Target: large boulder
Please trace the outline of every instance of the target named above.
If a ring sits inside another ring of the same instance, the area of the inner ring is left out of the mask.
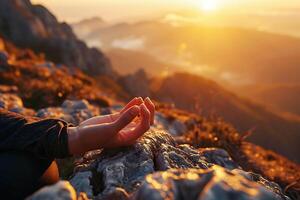
[[[38,52],[44,53],[48,59],[57,63],[62,63],[70,67],[77,67],[93,75],[107,75],[111,77],[115,77],[115,73],[112,69],[109,59],[101,52],[93,48],[88,48],[85,43],[77,39],[70,26],[65,23],[59,23],[53,14],[52,14],[44,7],[40,5],[32,5],[29,0],[0,0],[0,33],[6,38],[10,40],[18,46],[30,48]]]
[[[84,157],[77,159],[75,171],[70,181],[77,192],[83,192],[87,194],[89,198],[96,199],[164,199],[168,198],[173,199],[196,199],[203,196],[203,199],[224,199],[222,198],[233,199],[289,199],[283,195],[279,186],[262,178],[261,176],[243,171],[230,157],[225,150],[217,149],[203,149],[197,150],[188,145],[178,145],[170,134],[154,129],[150,129],[134,146],[112,150],[100,150],[88,152]]]

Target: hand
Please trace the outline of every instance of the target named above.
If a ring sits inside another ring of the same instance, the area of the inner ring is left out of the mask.
[[[111,148],[116,147],[127,146],[132,144],[142,135],[147,131],[154,122],[154,115],[155,109],[154,105],[151,100],[147,97],[144,101],[142,98],[135,98],[127,104],[120,112],[115,114],[102,116],[98,116],[87,120],[81,123],[78,127],[70,128],[68,129],[69,141],[69,149],[71,154],[76,155],[81,154],[87,151],[102,148]]]

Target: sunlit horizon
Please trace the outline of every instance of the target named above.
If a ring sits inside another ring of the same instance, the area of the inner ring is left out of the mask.
[[[252,13],[273,12],[296,12],[300,10],[300,1],[296,0],[289,0],[285,1],[277,0],[246,0],[242,1],[232,0],[168,0],[164,1],[154,0],[147,0],[142,2],[137,0],[116,0],[112,1],[106,0],[63,0],[65,1],[57,0],[31,0],[32,3],[37,4],[41,4],[45,6],[53,12],[57,16],[60,21],[75,22],[88,18],[95,17],[95,16],[100,17],[107,21],[137,21],[144,18],[149,18],[169,13],[185,10],[189,10],[203,14],[208,14],[211,12],[222,12],[226,11],[232,14],[244,12]]]

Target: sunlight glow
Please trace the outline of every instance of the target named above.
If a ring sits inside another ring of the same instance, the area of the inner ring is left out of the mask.
[[[209,12],[214,11],[218,9],[218,2],[215,0],[202,0],[199,2],[199,6],[202,11]]]

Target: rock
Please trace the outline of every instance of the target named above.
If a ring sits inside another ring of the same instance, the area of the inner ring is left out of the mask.
[[[47,61],[46,61],[42,63],[37,63],[35,66],[39,68],[43,68],[47,69],[50,73],[52,73],[58,68],[60,67],[58,65],[57,67],[54,63]]]
[[[17,94],[11,93],[9,92],[16,92],[18,91],[16,87],[12,86],[0,86],[0,108],[3,108],[12,112],[13,112],[25,115],[26,116],[33,116],[35,115],[35,111],[32,109],[25,108],[23,105],[23,101],[22,100]],[[1,93],[2,92],[4,93]]]
[[[40,5],[32,5],[29,0],[0,0],[0,33],[5,37],[20,47],[26,47],[35,50],[36,52],[45,53],[47,59],[55,62],[56,63],[62,63],[70,67],[77,67],[86,72],[92,75],[107,75],[115,79],[116,74],[112,69],[110,61],[102,52],[94,48],[88,48],[85,43],[77,39],[70,26],[65,23],[59,23],[53,14],[52,14],[44,7]]]
[[[284,195],[281,188],[280,187],[277,183],[269,181],[261,176],[261,175],[251,172],[247,172],[240,169],[236,169],[232,170],[233,173],[237,173],[243,176],[250,181],[252,181],[256,182],[265,187],[269,190],[273,191],[279,198],[280,195],[281,199],[291,200],[290,199],[289,197]]]
[[[208,169],[171,169],[166,171],[153,173],[153,174],[146,176],[145,181],[138,191],[136,193],[132,199],[137,200],[147,199],[150,200],[161,200],[168,199],[173,200],[177,199],[186,200],[217,200],[221,199],[228,200],[270,200],[289,199],[282,195],[281,191],[275,191],[267,187],[266,185],[249,180],[239,173],[241,171],[231,171],[216,165]]]
[[[131,147],[112,150],[97,151],[94,153],[90,152],[77,163],[76,172],[70,182],[74,182],[74,176],[78,180],[80,176],[89,177],[91,186],[85,185],[84,188],[89,191],[94,190],[93,198],[97,197],[99,199],[104,199],[115,195],[120,196],[125,199],[129,195],[138,189],[145,179],[145,176],[156,171],[167,170],[173,168],[187,169],[190,168],[207,169],[215,164],[211,163],[208,163],[206,158],[195,149],[187,145],[177,145],[172,137],[165,132],[152,129],[145,134],[136,144]],[[81,186],[73,185],[77,191],[84,191]],[[84,183],[88,178],[83,178]],[[224,158],[227,160],[232,160],[229,158]],[[232,169],[232,164],[228,166]]]
[[[180,136],[187,132],[187,128],[186,128],[185,124],[184,124],[181,122],[177,120],[174,120],[173,123],[172,122],[169,126],[169,130],[172,135],[176,136]]]
[[[18,87],[16,86],[2,85],[0,85],[0,93],[17,93],[18,91]]]
[[[1,51],[0,49],[0,66],[3,66],[7,65],[8,63],[8,55],[5,51]],[[0,68],[1,71],[1,67]]]
[[[135,96],[147,97],[150,96],[150,89],[149,87],[150,83],[147,76],[146,72],[142,69],[139,70],[133,74],[128,75],[120,78],[119,81],[119,82],[130,95]]]
[[[1,92],[0,97],[0,107],[4,108],[9,110],[15,108],[23,107],[23,103],[21,98],[14,94],[2,94]]]
[[[74,101],[67,100],[63,102],[62,107],[62,108],[67,109],[78,110],[87,109],[91,108],[91,106],[86,100]]]
[[[80,192],[87,191],[89,198],[102,200],[111,199],[132,199],[136,200],[141,199],[199,199],[203,200],[226,199],[288,199],[282,192],[278,185],[267,180],[256,174],[243,171],[230,157],[225,150],[213,148],[207,148],[198,150],[188,145],[177,145],[172,136],[164,132],[153,128],[138,140],[136,144],[130,147],[111,150],[102,150],[88,152],[84,157],[78,160],[76,169],[71,182],[76,190]]]
[[[0,51],[5,51],[5,44],[2,38],[0,38]]]
[[[240,168],[231,158],[227,152],[225,150],[216,148],[202,148],[198,150],[203,157],[205,157],[206,161],[210,163],[213,163],[220,166],[224,167],[228,169],[235,169]]]
[[[64,101],[61,107],[53,107],[42,109],[40,109],[37,113],[37,117],[46,118],[59,118],[64,120],[75,125],[77,125],[81,122],[92,117],[96,116],[100,114],[100,109],[97,107],[93,106],[86,101],[87,100],[73,101],[67,100],[65,101]]]
[[[3,108],[12,112],[14,112],[28,116],[33,116],[35,115],[35,111],[34,110],[23,107],[23,102],[21,98],[15,94],[7,93],[0,93],[0,108]],[[1,88],[4,89],[10,90],[9,88]]]
[[[84,192],[90,199],[93,195],[93,190],[91,185],[90,180],[92,177],[92,172],[88,171],[84,171],[86,172],[80,172],[75,174],[70,180],[70,182],[75,189],[76,187],[76,191],[80,193],[80,192]]]
[[[77,200],[77,197],[76,192],[69,182],[65,181],[60,181],[54,185],[44,187],[36,192],[31,196],[25,199],[28,200]]]
[[[172,134],[172,136],[182,136],[188,132],[190,126],[192,126],[198,123],[195,119],[191,113],[187,114],[173,108],[157,108],[163,112],[157,112],[155,116],[155,125],[157,128],[161,128],[168,131],[168,132]],[[165,112],[170,110],[170,109],[173,111],[171,112]]]

